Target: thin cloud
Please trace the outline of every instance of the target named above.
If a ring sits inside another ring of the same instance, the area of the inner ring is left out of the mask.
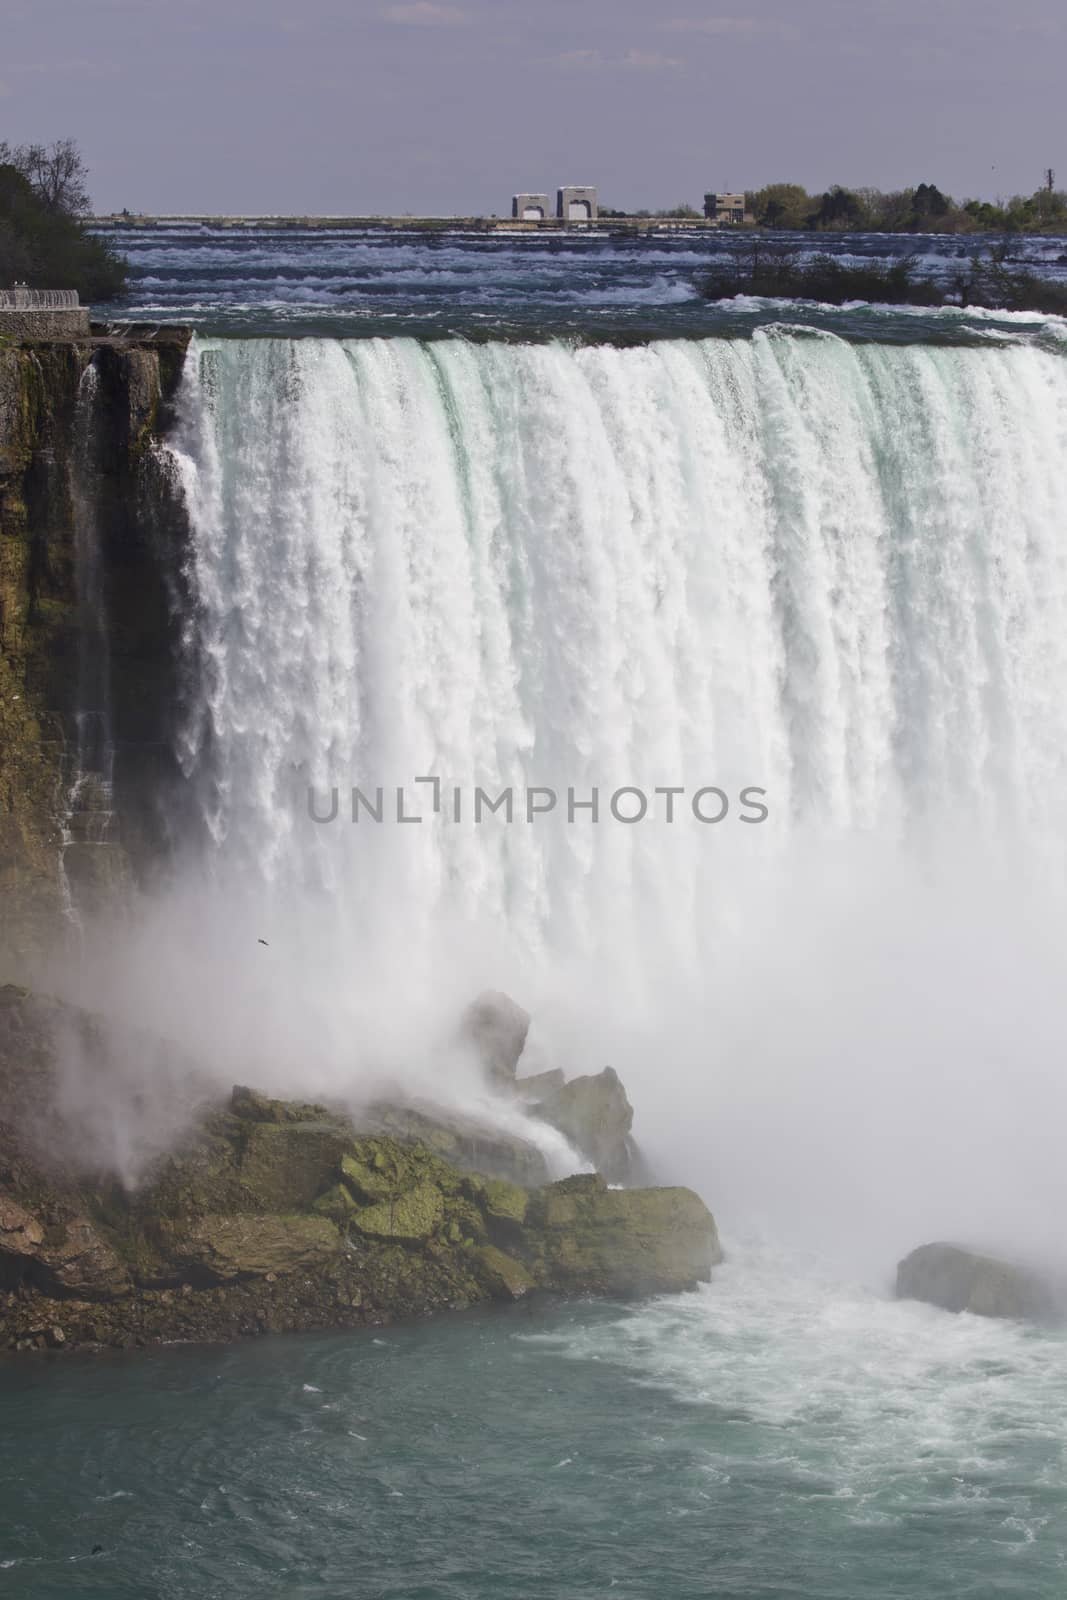
[[[621,59],[618,63],[621,67],[644,71],[676,70],[682,66],[682,60],[656,52],[650,52],[631,49]]]
[[[714,16],[695,18],[672,18],[662,25],[668,31],[680,33],[699,34],[715,37],[731,37],[739,39],[774,36],[781,38],[795,38],[798,30],[792,25],[781,21],[729,16]]]
[[[472,21],[469,13],[455,6],[439,3],[435,0],[411,0],[411,3],[402,3],[389,6],[382,13],[383,20],[391,24],[403,26],[446,27],[465,26]]]
[[[680,60],[660,53],[631,49],[619,56],[609,56],[593,48],[566,52],[553,58],[554,64],[565,69],[578,70],[631,70],[652,72],[678,70],[683,64]]]

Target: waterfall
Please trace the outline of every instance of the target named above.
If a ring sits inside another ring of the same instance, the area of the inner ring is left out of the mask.
[[[186,648],[197,687],[180,754],[198,794],[215,879],[271,905],[330,919],[337,937],[414,949],[468,941],[527,960],[599,952],[624,975],[662,956],[700,961],[695,929],[744,916],[744,895],[802,852],[890,847],[931,862],[964,839],[1058,882],[1067,809],[1067,366],[1061,346],[1027,333],[978,345],[854,343],[808,330],[766,328],[747,340],[664,341],[634,348],[392,340],[197,340],[190,350],[175,441],[193,529]],[[622,787],[684,790],[672,823],[659,795],[640,824],[605,816],[610,795]],[[476,787],[516,794],[516,816],[469,816]],[[719,824],[697,821],[689,797],[706,785],[722,790],[730,809]],[[559,791],[555,812],[526,822],[522,797],[533,787]],[[767,821],[746,827],[738,796],[749,785],[766,792]],[[384,820],[350,819],[353,785],[371,802],[382,788]],[[565,814],[568,787],[579,801],[599,790],[602,815]],[[309,817],[309,790],[323,815],[336,788],[340,811],[329,825]],[[396,821],[396,787],[422,824]]]
[[[74,532],[74,562],[78,620],[73,735],[63,766],[63,795],[61,800],[59,874],[62,901],[67,919],[80,935],[83,930],[80,900],[91,900],[101,877],[97,848],[111,843],[114,821],[113,790],[114,743],[112,734],[109,630],[100,542],[100,509],[97,454],[98,448],[99,373],[92,360],[82,372],[74,414],[69,480]]]

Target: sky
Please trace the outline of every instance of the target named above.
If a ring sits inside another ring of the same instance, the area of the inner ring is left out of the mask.
[[[961,199],[1033,192],[1049,165],[1067,172],[1067,121],[1061,112],[1067,7],[1054,0],[750,0],[217,0],[0,0],[0,138],[16,143],[74,136],[88,159],[95,208],[159,213],[506,214],[514,191],[551,191],[566,183],[596,183],[602,203],[626,209],[700,203],[708,189],[752,189],[773,181],[897,188],[928,180]]]

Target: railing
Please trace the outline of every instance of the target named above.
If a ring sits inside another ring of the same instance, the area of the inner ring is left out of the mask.
[[[79,308],[79,296],[77,291],[69,290],[35,290],[23,287],[0,289],[0,310],[35,311],[66,310]]]

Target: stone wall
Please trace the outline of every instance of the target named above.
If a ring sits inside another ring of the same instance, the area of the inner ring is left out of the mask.
[[[88,309],[80,307],[60,309],[26,309],[10,310],[0,306],[0,339],[26,340],[83,339],[90,335],[90,315]]]

